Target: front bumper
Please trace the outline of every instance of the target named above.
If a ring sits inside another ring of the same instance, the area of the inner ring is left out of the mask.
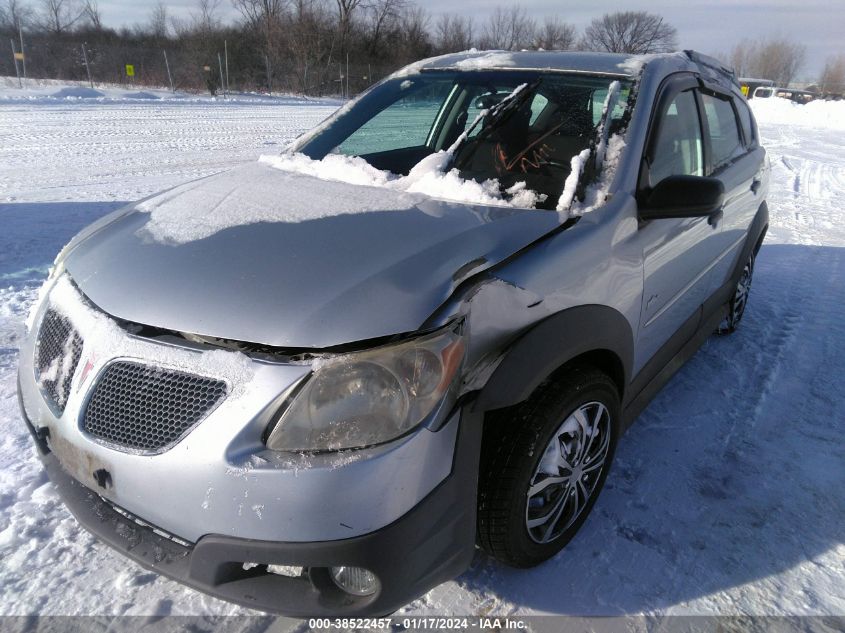
[[[348,539],[318,542],[276,542],[210,534],[201,537],[195,544],[179,544],[150,526],[142,526],[115,508],[112,504],[68,474],[50,451],[47,439],[23,416],[35,442],[42,462],[63,501],[83,527],[124,555],[151,570],[219,598],[254,609],[296,617],[345,616],[376,616],[389,614],[435,586],[458,575],[468,567],[474,553],[477,477],[481,435],[481,418],[466,412],[462,414],[453,472],[420,503],[394,523],[372,533]],[[368,568],[380,579],[380,590],[369,597],[354,597],[339,590],[328,577],[328,568],[343,565]],[[304,567],[303,575],[294,578],[267,572],[267,564]],[[258,567],[244,570],[244,562],[259,563]]]
[[[262,435],[284,399],[312,370],[308,365],[269,361],[228,351],[199,349],[128,334],[101,313],[91,316],[78,305],[82,299],[63,300],[84,343],[63,413],[49,406],[36,381],[34,364],[40,319],[55,294],[53,290],[35,320],[33,331],[23,339],[19,359],[19,390],[24,411],[34,428],[49,433],[51,451],[71,476],[112,503],[186,542],[194,543],[207,534],[222,534],[262,541],[304,542],[342,540],[368,534],[394,523],[433,491],[452,471],[458,424],[457,415],[435,431],[425,427],[386,444],[361,450],[319,454],[278,453],[267,449]],[[226,398],[172,447],[149,453],[121,449],[86,431],[84,417],[88,400],[109,366],[116,361],[140,362],[224,380],[230,388]],[[97,473],[108,475],[106,486],[96,479]]]

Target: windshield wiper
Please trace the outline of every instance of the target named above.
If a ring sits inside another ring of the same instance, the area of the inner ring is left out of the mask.
[[[448,150],[450,154],[454,155],[467,139],[474,129],[483,122],[482,126],[475,139],[480,140],[488,135],[511,113],[517,110],[530,97],[534,94],[542,82],[542,77],[533,82],[521,84],[498,103],[486,110],[482,110],[470,126],[459,137]]]
[[[488,110],[487,114],[483,118],[483,124],[477,136],[479,138],[486,136],[509,114],[519,109],[536,91],[542,82],[542,77],[529,84],[521,84],[510,94]]]

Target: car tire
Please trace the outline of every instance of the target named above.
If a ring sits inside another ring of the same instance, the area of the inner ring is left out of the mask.
[[[485,423],[480,470],[477,526],[479,546],[504,564],[522,568],[534,566],[555,555],[571,540],[586,519],[602,488],[612,461],[620,431],[620,411],[619,394],[615,383],[604,373],[591,368],[581,367],[567,370],[542,386],[526,401],[514,407],[494,412]]]
[[[737,329],[746,309],[752,283],[755,260],[755,254],[752,252],[747,261],[741,274],[733,295],[728,305],[728,310],[727,314],[720,324],[716,331],[719,335],[725,335],[733,333]]]

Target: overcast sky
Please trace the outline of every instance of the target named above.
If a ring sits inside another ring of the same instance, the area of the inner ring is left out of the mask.
[[[807,62],[798,76],[803,79],[816,79],[828,56],[845,52],[845,0],[710,0],[706,2],[693,2],[685,0],[646,0],[638,5],[622,0],[521,0],[517,3],[525,7],[533,17],[540,18],[549,15],[556,15],[582,29],[593,18],[603,13],[620,10],[643,9],[663,15],[678,31],[680,48],[693,48],[708,54],[727,53],[738,41],[775,35],[786,36],[807,46]],[[105,23],[115,27],[146,22],[156,0],[99,0]],[[496,0],[414,0],[434,15],[445,12],[454,12],[472,16],[479,26],[496,4]],[[172,0],[165,3],[172,15],[187,17],[196,0]],[[229,21],[237,18],[229,0],[221,0],[220,15]],[[501,2],[502,6],[511,6],[509,2]]]

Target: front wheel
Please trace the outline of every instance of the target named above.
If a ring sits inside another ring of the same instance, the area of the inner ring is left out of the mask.
[[[577,368],[566,372],[544,386],[528,400],[512,409],[498,412],[485,425],[479,488],[478,539],[482,548],[502,562],[517,567],[530,567],[545,561],[563,548],[583,524],[602,488],[612,460],[619,432],[620,408],[617,388],[606,374],[590,368]]]
[[[752,252],[744,267],[734,293],[728,305],[728,313],[717,329],[717,333],[723,335],[733,333],[737,328],[744,314],[747,304],[752,282],[755,259],[754,253]]]

